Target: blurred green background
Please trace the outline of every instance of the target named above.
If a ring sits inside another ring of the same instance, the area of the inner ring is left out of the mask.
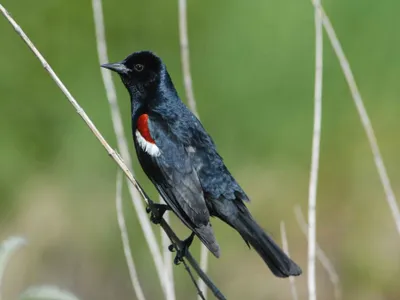
[[[14,299],[28,285],[48,283],[70,290],[83,299],[134,299],[121,244],[114,205],[116,167],[62,94],[4,18],[0,18],[0,241],[13,234],[26,236],[30,244],[12,260],[4,282],[5,299]],[[261,224],[280,243],[279,223],[286,221],[291,254],[305,272],[297,281],[300,298],[306,299],[306,269],[307,243],[295,221],[293,207],[299,203],[306,213],[310,161],[313,106],[314,64],[314,28],[313,9],[309,1],[190,1],[188,11],[192,74],[199,112],[204,125],[211,134],[230,169],[252,200],[249,207]],[[367,140],[336,58],[325,35],[322,147],[317,210],[317,239],[336,267],[342,284],[344,299],[400,299],[400,241],[377,174]],[[396,195],[400,197],[400,117],[400,69],[399,0],[382,2],[369,0],[341,1],[326,0],[324,4],[348,57],[372,121]],[[1,2],[11,12],[111,144],[116,144],[97,57],[91,1],[29,0],[5,0]],[[135,50],[151,49],[163,58],[178,90],[184,100],[179,48],[177,1],[118,1],[104,0],[104,9],[110,61],[120,60]],[[221,259],[210,258],[210,275],[229,299],[290,299],[289,281],[274,278],[255,252],[249,251],[239,235],[215,219],[216,234],[223,250]],[[125,186],[124,203],[133,253],[147,299],[162,299],[157,276]],[[174,268],[178,299],[195,299],[195,291],[182,266]],[[129,97],[118,78],[114,77],[127,135],[130,141]],[[332,286],[324,269],[317,264],[317,291],[320,299],[334,299]],[[139,180],[155,198],[155,191],[134,161]],[[183,237],[187,232],[175,218],[171,222]],[[198,254],[197,241],[192,251]]]

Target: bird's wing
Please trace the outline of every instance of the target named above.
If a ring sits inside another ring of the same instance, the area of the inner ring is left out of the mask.
[[[185,134],[180,135],[180,140],[186,145],[187,149],[190,149],[189,153],[193,166],[196,171],[204,193],[207,195],[207,199],[211,198],[215,200],[222,197],[230,200],[239,199],[243,201],[249,201],[249,198],[233,177],[225,165],[222,157],[220,156],[212,139],[200,122],[194,115],[189,112],[190,121],[185,124],[188,128]],[[181,128],[175,130],[179,132],[185,131]],[[181,126],[178,122],[178,126]]]
[[[148,132],[158,149],[157,153],[145,150],[151,148],[140,143],[140,137],[136,131],[135,143],[138,153],[139,160],[145,172],[164,199],[174,212],[190,229],[196,233],[199,237],[216,256],[219,251],[209,220],[210,215],[203,195],[203,191],[198,177],[187,150],[161,122],[150,118],[147,122]]]

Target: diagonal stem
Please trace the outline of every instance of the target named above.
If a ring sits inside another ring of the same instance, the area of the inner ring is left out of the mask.
[[[201,300],[205,300],[205,298],[202,291],[199,287],[197,282],[192,273],[191,270],[187,264],[185,260],[182,260],[183,263],[185,267],[185,269],[188,273],[190,277],[198,292],[198,295]]]
[[[191,266],[196,272],[198,275],[205,283],[212,292],[217,299],[221,300],[225,300],[226,298],[211,280],[198,264],[196,260],[194,259],[189,250],[185,254],[184,258],[188,261]],[[163,218],[160,223],[160,225],[168,236],[173,244],[177,247],[182,250],[183,248],[180,240],[175,233],[171,228],[168,223],[167,224]]]

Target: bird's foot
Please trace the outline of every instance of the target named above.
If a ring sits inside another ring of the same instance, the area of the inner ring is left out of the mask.
[[[190,236],[186,239],[180,242],[180,246],[179,249],[173,244],[168,247],[168,249],[172,252],[176,250],[176,255],[174,259],[174,263],[175,265],[179,265],[182,261],[183,259],[186,255],[191,244],[192,244],[195,234],[193,231]]]
[[[161,204],[153,202],[149,202],[148,206],[146,208],[146,212],[149,213],[150,213],[150,220],[155,224],[159,224],[161,221],[165,212],[168,210],[170,210],[170,207],[169,206],[165,204]]]

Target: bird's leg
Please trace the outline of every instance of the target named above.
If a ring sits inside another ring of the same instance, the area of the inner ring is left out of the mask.
[[[175,248],[177,252],[177,253],[174,259],[174,263],[175,265],[179,265],[180,263],[186,255],[189,248],[192,243],[195,236],[195,234],[193,231],[190,236],[186,239],[180,242],[180,249],[176,249],[178,248],[174,245],[170,245],[169,248],[170,251],[174,251]]]
[[[156,203],[150,200],[146,208],[146,212],[149,213],[150,213],[150,220],[155,224],[159,224],[166,210],[170,210],[172,209],[168,206],[169,205]]]

